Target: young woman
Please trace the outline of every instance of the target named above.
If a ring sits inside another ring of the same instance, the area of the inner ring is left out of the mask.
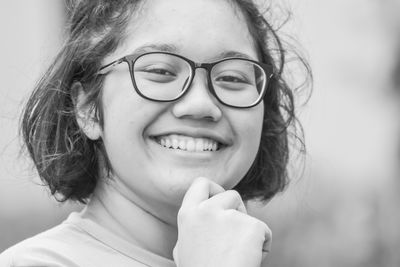
[[[88,204],[81,213],[72,213],[66,221],[52,229],[24,241],[5,251],[0,257],[1,266],[238,266],[260,266],[263,257],[270,251],[271,232],[266,224],[247,214],[244,202],[251,199],[268,200],[287,185],[288,127],[294,120],[293,95],[282,76],[285,56],[279,38],[251,0],[151,0],[133,1],[82,0],[73,2],[68,39],[61,51],[30,97],[23,115],[22,130],[26,145],[40,176],[55,196],[62,200],[79,201]]]

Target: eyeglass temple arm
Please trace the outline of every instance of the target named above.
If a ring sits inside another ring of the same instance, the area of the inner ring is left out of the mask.
[[[125,60],[125,58],[121,58],[119,59],[114,61],[101,67],[98,72],[97,74],[101,74],[102,75],[108,73],[110,70],[111,69],[117,65],[121,63]]]

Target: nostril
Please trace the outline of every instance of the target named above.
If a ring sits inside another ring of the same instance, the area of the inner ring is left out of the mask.
[[[219,106],[214,103],[211,99],[196,98],[192,96],[190,97],[185,96],[173,104],[172,112],[176,118],[188,118],[192,119],[210,121],[214,122],[219,120],[222,116],[222,112],[219,107]]]
[[[216,121],[216,118],[212,116],[204,116],[203,119],[211,121]]]

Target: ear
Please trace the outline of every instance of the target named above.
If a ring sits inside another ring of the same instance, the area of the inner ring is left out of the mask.
[[[98,140],[102,135],[101,128],[97,116],[96,118],[95,110],[92,105],[86,105],[87,96],[83,89],[82,83],[78,82],[74,82],[71,89],[72,92],[72,96],[75,108],[75,116],[78,124],[81,129],[88,138],[92,140]]]

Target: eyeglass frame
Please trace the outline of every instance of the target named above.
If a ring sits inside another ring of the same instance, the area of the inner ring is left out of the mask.
[[[272,65],[241,57],[230,57],[219,60],[209,63],[198,63],[191,60],[183,56],[174,53],[157,51],[156,51],[139,54],[131,54],[118,59],[100,67],[99,71],[97,73],[101,75],[104,75],[108,73],[107,68],[112,68],[124,62],[128,64],[132,84],[136,92],[142,97],[148,100],[158,102],[171,102],[176,101],[183,97],[189,90],[193,81],[195,74],[196,69],[201,68],[205,69],[207,74],[207,86],[210,93],[221,103],[226,106],[240,109],[251,108],[257,105],[262,101],[269,86],[269,82],[273,76],[273,67]],[[154,99],[146,96],[141,92],[137,86],[134,75],[134,71],[133,67],[136,61],[140,58],[144,56],[151,54],[162,54],[171,55],[182,59],[189,64],[190,68],[191,68],[190,79],[187,83],[186,88],[183,88],[182,92],[175,98],[170,100],[164,100]],[[222,62],[227,61],[232,59],[241,60],[253,63],[261,68],[265,72],[266,80],[261,93],[258,98],[253,104],[246,106],[237,106],[226,103],[220,99],[215,91],[211,78],[211,71],[214,66]]]

